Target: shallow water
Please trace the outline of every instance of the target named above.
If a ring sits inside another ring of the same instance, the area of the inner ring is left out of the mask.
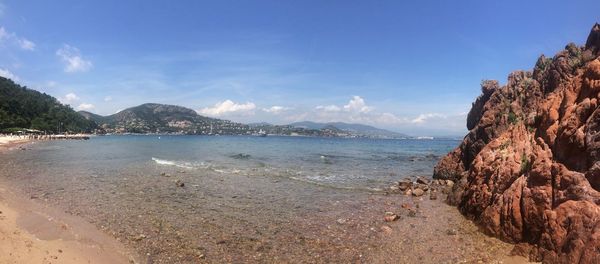
[[[148,263],[194,262],[201,260],[209,262],[355,262],[368,255],[368,248],[376,248],[379,226],[381,205],[370,205],[369,201],[383,199],[381,189],[405,177],[429,176],[436,161],[460,142],[451,140],[391,140],[283,137],[242,137],[156,136],[106,136],[84,141],[37,142],[28,146],[28,150],[6,152],[0,165],[0,179],[11,184],[33,198],[56,206],[72,214],[79,215],[136,249],[145,256]],[[184,187],[178,187],[176,181],[184,182]]]

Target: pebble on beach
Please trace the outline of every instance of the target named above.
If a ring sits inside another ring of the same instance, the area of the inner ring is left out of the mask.
[[[420,188],[416,188],[412,191],[412,195],[418,197],[422,196],[425,192]]]
[[[400,217],[396,214],[392,212],[386,212],[384,217],[384,221],[388,222],[392,222],[398,220]]]

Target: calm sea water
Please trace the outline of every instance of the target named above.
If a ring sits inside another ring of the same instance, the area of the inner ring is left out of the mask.
[[[376,246],[365,242],[373,233],[368,225],[341,225],[335,220],[370,221],[365,219],[380,219],[380,212],[373,218],[358,214],[371,206],[360,205],[376,196],[383,197],[381,190],[406,177],[422,176],[429,177],[436,162],[443,155],[459,144],[457,140],[388,140],[290,137],[198,136],[99,136],[87,141],[45,141],[28,145],[26,151],[15,150],[2,153],[0,164],[0,180],[38,200],[84,218],[137,250],[146,257],[148,263],[197,263],[197,256],[205,255],[207,262],[268,262],[278,258],[284,262],[298,262],[299,257],[313,263],[316,256],[331,257],[322,262],[340,262],[339,247],[350,249],[349,262],[362,254],[358,249]],[[133,239],[143,233],[148,238],[141,240]],[[361,235],[343,236],[354,232],[365,232]],[[184,182],[186,187],[177,187],[176,181]],[[341,230],[331,229],[332,222]],[[350,232],[344,228],[356,228]]]
[[[88,141],[66,141],[44,142],[34,148],[34,153],[16,153],[17,159],[30,159],[29,164],[50,165],[54,164],[66,167],[88,168],[91,176],[118,175],[120,169],[133,166],[154,165],[192,171],[210,170],[222,174],[236,174],[280,177],[338,188],[375,189],[384,187],[404,177],[431,175],[433,167],[440,157],[459,144],[457,140],[393,140],[293,137],[195,136],[100,136]]]

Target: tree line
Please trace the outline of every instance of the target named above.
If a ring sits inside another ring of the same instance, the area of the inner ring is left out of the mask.
[[[6,78],[0,77],[0,131],[9,132],[24,128],[34,129],[44,131],[48,133],[69,132],[73,133],[84,132],[90,132],[98,126],[94,121],[88,120],[73,110],[70,106],[61,104],[57,99],[49,95],[28,88],[17,84],[11,80]]]

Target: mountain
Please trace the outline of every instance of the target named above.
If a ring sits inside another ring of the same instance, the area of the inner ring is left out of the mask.
[[[95,122],[85,119],[68,106],[62,104],[55,98],[46,94],[21,86],[6,78],[0,77],[0,130],[5,131],[14,131],[23,128],[35,129],[52,133],[62,132],[66,131],[71,132],[90,132],[97,126]]]
[[[105,121],[105,117],[89,112],[88,111],[84,111],[82,110],[77,112],[85,118],[85,119],[93,121],[97,123],[98,124],[104,123]]]
[[[496,81],[482,81],[482,93],[474,102],[468,116],[467,127],[470,131],[459,146],[439,161],[434,170],[434,178],[456,181],[447,201],[458,206],[461,212],[477,223],[489,234],[520,245],[518,251],[537,262],[550,263],[597,263],[600,258],[600,57],[600,24],[595,24],[584,47],[570,43],[553,58],[539,57],[533,71],[517,71],[510,74],[506,85],[502,86]]]
[[[296,122],[289,125],[291,126],[301,128],[309,129],[313,129],[320,130],[327,127],[333,127],[343,131],[349,132],[355,135],[371,137],[400,138],[406,138],[411,136],[400,133],[389,131],[384,129],[380,129],[375,127],[361,124],[352,124],[340,122],[321,123],[308,121],[304,121],[302,122]]]
[[[197,114],[194,110],[180,106],[151,103],[147,103],[138,106],[129,108],[112,115],[106,116],[102,116],[84,111],[79,112],[84,118],[97,122],[106,132],[129,133],[175,133],[198,134],[238,134],[247,132],[250,128],[246,125],[229,121],[205,117]]]

